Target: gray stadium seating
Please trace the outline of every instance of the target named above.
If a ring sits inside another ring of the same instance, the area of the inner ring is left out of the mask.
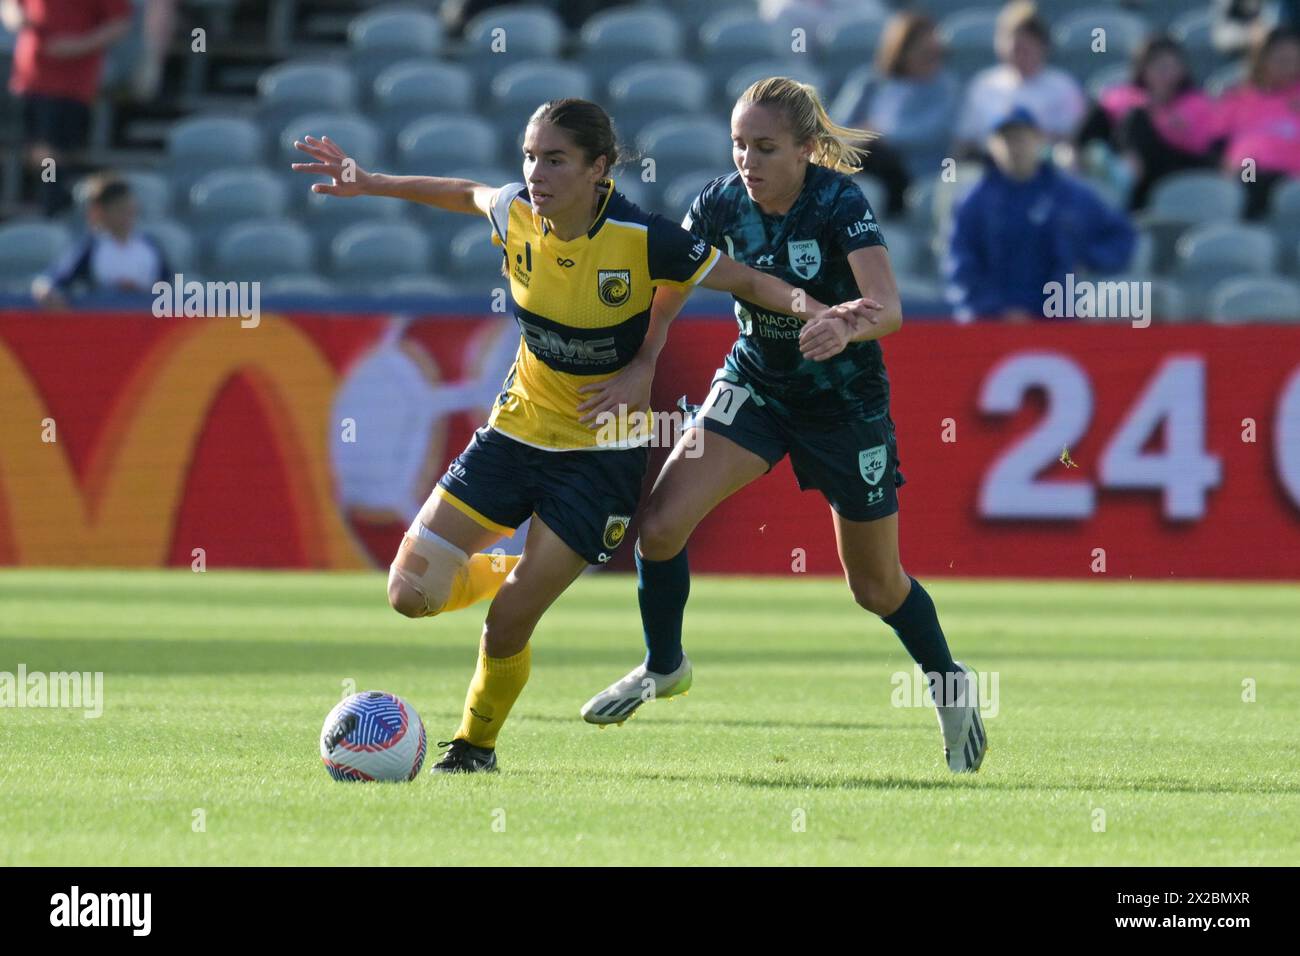
[[[369,222],[350,226],[338,235],[331,244],[329,257],[333,274],[349,280],[375,281],[401,274],[422,273],[428,271],[430,260],[430,242],[424,232],[409,223]]]
[[[202,243],[209,242],[226,227],[240,221],[282,216],[288,207],[287,188],[279,177],[263,167],[239,167],[210,171],[190,189],[187,217],[191,229]]]
[[[349,112],[357,106],[357,81],[347,66],[334,63],[303,61],[289,61],[272,67],[263,72],[258,81],[258,114],[263,130],[278,131],[293,118],[311,112]]]
[[[302,298],[329,298],[338,295],[338,289],[332,282],[317,273],[303,272],[283,274],[271,277],[262,282],[260,291],[263,298],[275,296]]]
[[[475,107],[474,79],[467,70],[455,63],[406,60],[392,65],[379,74],[373,85],[374,120],[391,144],[402,129],[414,120],[431,113],[468,113]]]
[[[817,89],[825,102],[826,78],[825,73],[802,61],[794,61],[788,60],[766,60],[743,66],[729,77],[725,86],[726,101],[724,108],[728,117],[735,100],[753,83],[766,78],[776,76],[786,76],[798,81],[810,84]]]
[[[1225,280],[1213,290],[1210,302],[1210,316],[1217,322],[1232,322],[1256,320],[1275,321],[1300,321],[1300,284],[1279,277],[1251,276]]]
[[[263,280],[287,273],[304,272],[312,270],[314,257],[313,241],[306,229],[294,223],[277,220],[264,220],[238,223],[223,231],[217,240],[209,271],[210,277],[218,281],[241,280]]]
[[[711,80],[705,72],[693,64],[678,60],[662,60],[636,64],[618,72],[609,83],[609,108],[619,137],[631,142],[652,122],[671,114],[699,114],[710,106]]]
[[[1190,223],[1214,220],[1234,220],[1240,217],[1244,199],[1240,184],[1236,181],[1212,172],[1185,172],[1172,175],[1159,181],[1152,190],[1148,206],[1149,213],[1173,220]]]
[[[1202,296],[1219,280],[1250,274],[1268,274],[1273,271],[1277,258],[1276,241],[1271,232],[1261,226],[1232,223],[1206,223],[1190,229],[1177,242],[1178,272],[1182,284],[1194,295]]]
[[[483,165],[495,163],[501,153],[499,136],[491,124],[477,116],[448,114],[428,116],[413,122],[398,135],[396,165],[400,173],[433,175],[437,169],[465,165]]]
[[[71,246],[72,238],[67,229],[59,224],[41,221],[7,223],[0,226],[0,283],[9,289],[20,288],[24,292],[26,286],[35,276],[54,264],[55,260]]]
[[[722,122],[705,118],[684,118],[670,117],[655,122],[642,131],[636,142],[641,156],[655,160],[656,180],[662,184],[671,182],[676,176],[701,168],[725,169],[730,156],[730,131]]]
[[[596,14],[584,23],[579,34],[579,60],[597,89],[603,90],[612,76],[630,65],[649,60],[679,58],[684,52],[683,32],[679,22],[666,11],[647,6],[616,7]]]
[[[194,272],[198,266],[197,241],[187,226],[173,219],[158,219],[142,224],[141,230],[152,237],[161,248],[169,266],[175,272],[186,274]]]
[[[507,281],[501,274],[502,250],[491,241],[490,233],[479,223],[463,227],[455,233],[450,246],[449,272],[459,280],[477,283],[485,287],[495,284],[504,285]]]
[[[379,74],[396,60],[411,57],[434,58],[443,47],[443,33],[441,21],[433,14],[422,10],[399,7],[387,7],[368,11],[355,18],[347,29],[351,68],[362,87],[368,89]]]
[[[565,40],[565,28],[557,15],[543,5],[509,5],[488,9],[474,16],[466,26],[464,33],[465,42],[461,62],[479,78],[485,82],[513,63],[534,59],[553,59],[560,56]]]

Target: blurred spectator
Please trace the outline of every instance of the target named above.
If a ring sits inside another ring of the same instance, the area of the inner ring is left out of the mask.
[[[1274,27],[1278,25],[1282,11],[1277,0],[1213,0],[1212,43],[1220,54],[1235,55],[1246,52]]]
[[[1053,141],[1071,139],[1084,114],[1086,99],[1077,79],[1061,69],[1047,65],[1050,37],[1047,25],[1038,15],[1034,4],[1025,0],[1015,0],[1004,7],[998,17],[995,36],[995,50],[1000,64],[981,71],[971,80],[959,117],[956,138],[964,155],[977,153],[998,120],[1014,107],[1024,107],[1033,115],[1042,131]]]
[[[1132,210],[1144,207],[1152,185],[1161,177],[1181,170],[1218,166],[1224,135],[1222,108],[1213,98],[1196,88],[1182,46],[1167,36],[1150,37],[1135,54],[1131,81],[1104,89],[1080,131],[1080,144],[1100,141],[1111,147],[1127,164],[1132,182],[1129,205]]]
[[[136,101],[147,102],[156,98],[161,86],[166,56],[175,28],[178,0],[140,0],[145,6],[143,22],[143,54],[133,77],[133,91]]]
[[[944,53],[933,18],[919,12],[900,12],[890,19],[881,37],[873,70],[862,68],[849,75],[831,110],[839,124],[879,132],[882,138],[871,141],[863,171],[881,179],[889,190],[891,214],[902,212],[904,191],[911,179],[936,176],[948,149],[960,96],[960,84],[952,74],[943,69]]]
[[[1278,27],[1261,39],[1252,51],[1246,82],[1224,94],[1222,106],[1228,142],[1224,158],[1224,169],[1230,176],[1241,177],[1246,160],[1254,160],[1257,181],[1249,183],[1245,215],[1252,218],[1264,215],[1273,186],[1287,177],[1300,177],[1300,32],[1286,27]]]
[[[1065,282],[1066,275],[1082,267],[1103,272],[1119,271],[1129,263],[1136,244],[1136,231],[1126,215],[1110,208],[1091,189],[1072,179],[1042,158],[1047,141],[1034,116],[1025,107],[1017,107],[996,126],[987,143],[990,160],[984,176],[957,208],[945,272],[958,321],[968,321],[980,317],[1017,321],[1043,317],[1044,287],[1049,281]]]
[[[33,295],[39,304],[47,308],[66,308],[69,295],[97,291],[148,293],[157,281],[171,281],[170,269],[161,250],[151,238],[136,230],[136,204],[128,183],[112,176],[96,176],[89,181],[86,197],[89,232],[74,248],[33,283]]]
[[[105,51],[130,30],[131,10],[128,0],[0,0],[0,18],[11,32],[17,34],[9,89],[19,101],[28,163],[39,172],[45,159],[55,160],[55,181],[42,183],[42,204],[46,215],[54,215],[71,203],[66,171],[58,168],[68,153],[83,149],[88,140],[92,105],[99,89]]]

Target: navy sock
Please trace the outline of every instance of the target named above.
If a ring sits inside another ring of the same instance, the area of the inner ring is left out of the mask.
[[[666,561],[653,561],[643,558],[638,548],[634,551],[638,577],[638,598],[643,625],[645,642],[648,652],[645,664],[648,670],[658,673],[670,673],[680,666],[682,659],[682,623],[689,592],[690,579],[686,548]]]
[[[932,690],[936,690],[933,675],[939,675],[940,681],[947,674],[956,672],[956,668],[938,619],[935,607],[928,593],[917,580],[909,576],[911,588],[902,605],[894,613],[880,618],[894,630],[908,652],[931,683]]]

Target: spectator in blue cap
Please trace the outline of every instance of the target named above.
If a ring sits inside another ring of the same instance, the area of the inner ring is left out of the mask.
[[[1130,262],[1137,234],[1127,215],[1108,206],[1093,190],[1062,172],[1043,156],[1047,139],[1030,110],[1017,106],[996,123],[987,141],[988,157],[985,175],[957,207],[945,268],[949,298],[960,321],[991,317],[1014,321],[1044,317],[1044,286],[1082,268],[1103,272],[1119,271]]]

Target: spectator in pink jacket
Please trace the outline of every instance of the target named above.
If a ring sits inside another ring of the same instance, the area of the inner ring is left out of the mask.
[[[1103,140],[1130,166],[1133,184],[1129,204],[1133,210],[1145,206],[1151,188],[1161,177],[1186,169],[1218,167],[1225,133],[1222,105],[1195,86],[1182,46],[1165,35],[1148,39],[1135,54],[1130,82],[1103,89],[1080,134],[1080,141]]]
[[[1253,160],[1257,181],[1248,183],[1246,216],[1257,217],[1266,211],[1270,193],[1278,182],[1289,177],[1300,177],[1300,33],[1291,28],[1279,27],[1269,32],[1252,51],[1246,82],[1224,94],[1222,103],[1228,140],[1223,166],[1230,176],[1240,177],[1249,160]]]

